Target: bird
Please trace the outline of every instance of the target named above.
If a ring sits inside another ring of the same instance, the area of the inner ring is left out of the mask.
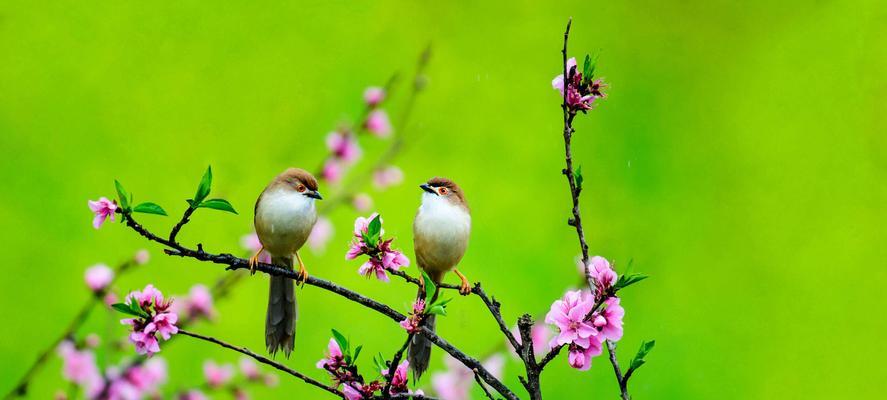
[[[461,279],[460,294],[467,295],[472,291],[468,279],[456,268],[466,252],[471,228],[471,215],[463,190],[452,180],[440,177],[435,177],[418,186],[423,190],[421,204],[413,222],[414,246],[417,264],[436,283],[440,283],[447,272],[452,271]],[[414,335],[410,345],[408,359],[415,379],[419,379],[428,367],[432,343],[423,335]],[[433,331],[435,327],[435,315],[430,314],[425,317],[424,326]],[[424,294],[424,284],[419,291],[420,299]],[[431,302],[437,297],[437,292],[431,295]]]
[[[307,171],[297,168],[288,168],[273,179],[258,197],[254,211],[254,228],[261,244],[260,250],[249,259],[250,273],[254,274],[259,261],[260,254],[264,251],[270,255],[272,264],[293,271],[293,256],[298,261],[299,271],[298,283],[304,283],[308,278],[308,273],[298,252],[308,238],[317,219],[315,200],[322,200],[316,179]],[[294,347],[295,329],[297,314],[293,280],[287,277],[271,275],[265,327],[265,340],[267,351],[273,356],[281,349],[288,359]]]

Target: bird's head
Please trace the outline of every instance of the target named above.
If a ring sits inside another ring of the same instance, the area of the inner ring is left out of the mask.
[[[287,190],[291,190],[312,199],[323,199],[319,192],[317,180],[308,172],[302,169],[296,168],[289,168],[277,177],[277,183]]]
[[[453,205],[459,205],[468,208],[462,189],[456,183],[449,179],[440,177],[435,177],[424,183],[418,186],[426,193],[423,193],[423,203],[428,202],[433,202],[444,201]]]

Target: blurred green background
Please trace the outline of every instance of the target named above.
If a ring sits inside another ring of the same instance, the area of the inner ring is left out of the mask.
[[[210,284],[225,273],[220,267],[166,256],[119,224],[93,230],[86,200],[114,194],[113,179],[118,178],[140,199],[162,203],[173,217],[142,216],[147,227],[164,233],[177,220],[207,164],[215,171],[214,193],[230,199],[241,215],[201,210],[179,237],[186,243],[202,242],[208,250],[240,252],[239,238],[251,230],[253,201],[269,179],[290,165],[314,168],[324,156],[326,132],[360,115],[363,88],[382,84],[394,70],[409,75],[423,46],[434,43],[427,91],[418,99],[398,164],[405,172],[405,183],[381,193],[368,189],[398,245],[412,257],[411,222],[421,194],[415,185],[434,175],[449,175],[464,187],[473,210],[473,238],[461,268],[500,300],[509,322],[525,311],[540,315],[576,280],[576,235],[566,224],[570,202],[564,178],[559,97],[549,84],[560,69],[560,48],[565,21],[573,15],[572,55],[601,50],[599,71],[610,84],[609,97],[588,116],[577,118],[574,152],[586,175],[582,207],[592,251],[653,277],[623,292],[626,331],[618,355],[626,364],[643,339],[657,339],[657,346],[630,385],[635,398],[874,398],[887,374],[882,367],[885,295],[885,168],[885,6],[878,1],[754,2],[713,1],[667,2],[343,2],[234,4],[181,1],[172,3],[40,2],[9,0],[0,5],[0,161],[4,182],[0,202],[6,270],[0,279],[4,327],[0,333],[0,387],[5,392],[89,296],[83,284],[83,269],[99,261],[114,265],[142,247],[151,250],[152,262],[125,277],[117,289],[130,290],[152,282],[167,293],[185,293],[194,282]],[[403,340],[401,327],[316,288],[298,291],[301,311],[296,354],[286,364],[323,379],[314,367],[334,326],[362,343],[370,353],[392,354]],[[324,255],[304,252],[309,271],[406,310],[413,287],[364,280],[343,257],[356,210],[342,206],[331,215],[337,231]],[[261,351],[267,278],[255,276],[218,304],[219,320],[193,329]],[[477,299],[459,299],[438,326],[443,336],[472,354],[484,354],[502,343]],[[609,364],[601,356],[590,373],[571,370],[561,358],[542,380],[548,398],[615,398],[617,391]],[[185,338],[161,354],[170,362],[170,389],[199,386],[204,358],[236,363],[238,355]],[[253,389],[255,397],[321,398],[322,393],[284,378],[277,389]],[[63,386],[57,358],[37,378],[31,397],[46,398]],[[98,312],[81,332],[124,334],[124,328]],[[386,107],[397,121],[406,99],[404,79]],[[365,168],[389,143],[364,137]],[[506,381],[518,391],[519,364],[509,359]],[[441,351],[435,350],[431,368],[443,368]]]

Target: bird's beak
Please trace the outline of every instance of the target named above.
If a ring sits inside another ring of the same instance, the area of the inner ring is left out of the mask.
[[[309,191],[311,192],[307,192],[305,195],[311,198],[321,200],[323,199],[321,195],[318,191]]]
[[[418,186],[423,190],[429,193],[437,195],[436,191],[429,185],[427,184],[422,184]]]

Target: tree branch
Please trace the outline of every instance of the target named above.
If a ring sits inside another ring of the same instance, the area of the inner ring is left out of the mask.
[[[630,395],[627,389],[627,385],[628,375],[623,377],[620,366],[619,366],[616,354],[616,344],[608,340],[607,339],[606,343],[609,355],[609,359],[613,367],[614,372],[620,389],[620,395],[623,400],[630,400]]]
[[[382,397],[386,399],[391,398],[390,391],[395,371],[398,366],[405,351],[413,338],[414,334],[408,334],[405,342],[398,351],[397,351],[392,359],[391,364],[389,365],[387,373],[383,374],[383,376],[387,382],[382,392]]]
[[[262,363],[273,367],[279,370],[304,381],[309,384],[344,399],[346,398],[343,393],[335,388],[324,384],[310,377],[265,357],[255,353],[244,347],[240,347],[232,345],[218,339],[212,337],[206,336],[180,329],[178,333],[182,335],[188,336],[208,342],[216,344],[223,347],[240,353],[248,356]]]

